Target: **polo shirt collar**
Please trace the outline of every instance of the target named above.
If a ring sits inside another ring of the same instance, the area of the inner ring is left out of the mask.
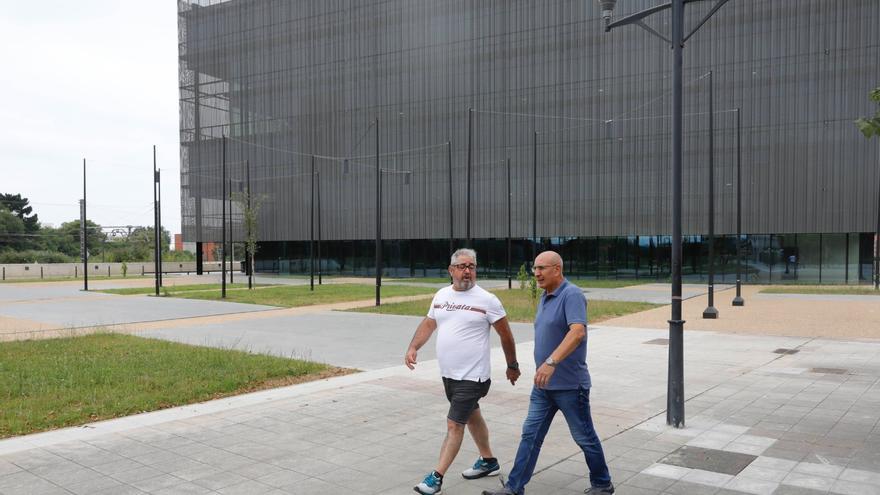
[[[545,297],[553,297],[557,296],[557,294],[569,284],[567,278],[563,278],[563,282],[552,292],[545,292]]]

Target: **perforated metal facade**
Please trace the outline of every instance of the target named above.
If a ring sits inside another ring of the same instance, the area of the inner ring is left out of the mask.
[[[506,160],[511,160],[513,237],[532,236],[534,134],[537,130],[537,235],[541,237],[632,236],[670,233],[670,51],[664,43],[635,27],[604,34],[596,2],[585,0],[526,1],[522,0],[233,0],[224,2],[179,1],[182,219],[185,241],[220,240],[221,135],[227,134],[227,165],[233,191],[241,189],[248,163],[254,195],[261,197],[260,238],[264,241],[308,240],[312,153],[322,197],[322,235],[325,240],[369,239],[374,236],[376,125],[383,176],[383,237],[390,239],[442,239],[449,235],[449,191],[446,142],[451,142],[454,237],[466,237],[468,109],[473,111],[471,236],[494,239],[507,235]],[[867,92],[880,83],[880,3],[875,0],[730,0],[687,44],[685,50],[684,233],[697,236],[706,232],[709,70],[713,71],[716,117],[716,227],[719,233],[735,233],[735,119],[730,109],[742,107],[743,231],[750,234],[871,232],[874,228],[880,167],[877,145],[860,136],[852,119],[874,112]],[[692,27],[714,2],[689,3],[686,21]],[[618,16],[656,4],[646,1],[619,1]],[[667,17],[655,16],[654,27],[663,32]],[[241,235],[237,208],[233,228]]]

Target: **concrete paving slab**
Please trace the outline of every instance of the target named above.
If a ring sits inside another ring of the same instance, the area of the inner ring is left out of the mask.
[[[750,336],[700,332],[685,333],[686,428],[674,429],[664,425],[666,348],[644,343],[665,336],[666,330],[602,327],[591,328],[589,361],[595,384],[591,395],[594,418],[620,493],[664,493],[643,485],[649,475],[669,478],[666,493],[796,493],[816,487],[838,494],[861,486],[876,487],[880,468],[867,468],[875,457],[880,434],[877,418],[868,418],[880,405],[880,341],[853,342],[799,337]],[[140,490],[150,493],[197,493],[197,487],[224,492],[263,490],[296,493],[410,493],[413,486],[433,465],[445,432],[446,405],[435,360],[422,360],[413,373],[400,365],[362,373],[68,429],[0,441],[0,491],[23,494],[57,487],[58,473],[68,473],[86,488]],[[777,446],[787,441],[758,434],[762,423],[785,420],[785,434],[805,425],[819,434],[800,445],[802,458],[792,461],[764,452],[736,476],[662,464],[664,456],[701,435],[741,445]],[[481,404],[505,473],[516,449],[535,367],[529,359],[533,343],[520,341],[518,348],[525,376],[515,387],[498,380]],[[586,485],[586,467],[560,416],[549,432],[529,493],[579,494]],[[472,493],[497,485],[497,480],[463,481],[454,474],[474,461],[476,448],[467,438],[443,489],[449,495]],[[375,333],[386,319],[388,328],[399,326],[404,346],[417,319],[355,314],[318,314],[315,323],[346,325],[349,319],[374,320],[363,333]],[[849,428],[862,433],[849,437],[849,450],[829,459],[822,452],[840,440],[833,434],[848,413],[854,412]],[[503,376],[501,350],[493,349],[493,376]],[[841,375],[809,372],[817,366],[846,368],[849,373]],[[832,404],[840,404],[843,415],[810,415]],[[386,345],[399,349],[395,331],[388,331]],[[774,354],[778,347],[799,348],[798,354]]]
[[[0,305],[0,316],[37,321],[52,325],[70,328],[99,326],[150,321],[168,320],[201,316],[273,310],[278,308],[267,306],[225,302],[193,300],[174,298],[156,298],[148,296],[124,296],[91,292],[75,298],[37,300]]]
[[[238,349],[313,360],[338,366],[366,370],[374,370],[402,364],[406,348],[421,318],[417,317],[334,311],[325,311],[311,314],[283,316],[263,319],[245,319],[181,328],[173,327],[137,332],[141,336],[166,339],[189,344]],[[533,339],[533,328],[530,324],[512,323],[512,327],[516,341],[521,342]],[[433,339],[419,352],[421,361],[436,358]],[[492,330],[492,346],[500,346],[497,334]],[[529,356],[521,356],[523,362]]]

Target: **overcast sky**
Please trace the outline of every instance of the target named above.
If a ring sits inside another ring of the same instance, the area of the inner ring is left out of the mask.
[[[144,1],[122,0],[42,0],[38,1],[0,0],[0,59],[3,65],[0,89],[0,193],[20,193],[29,199],[42,223],[56,225],[79,218],[78,201],[82,196],[82,159],[88,159],[88,218],[102,225],[152,225],[152,145],[158,145],[158,165],[162,170],[162,223],[172,234],[180,231],[179,158],[176,1],[168,0]]]

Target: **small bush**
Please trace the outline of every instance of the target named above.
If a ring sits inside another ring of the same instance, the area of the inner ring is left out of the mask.
[[[537,305],[538,297],[538,289],[535,277],[529,277],[529,296],[533,304]]]
[[[519,286],[521,290],[525,289],[527,281],[529,278],[526,269],[526,265],[524,262],[520,267],[517,275],[517,279],[519,282]]]
[[[0,252],[0,263],[7,264],[30,263],[65,263],[78,261],[78,259],[71,257],[59,252],[51,251],[29,250],[21,251],[6,251]]]

